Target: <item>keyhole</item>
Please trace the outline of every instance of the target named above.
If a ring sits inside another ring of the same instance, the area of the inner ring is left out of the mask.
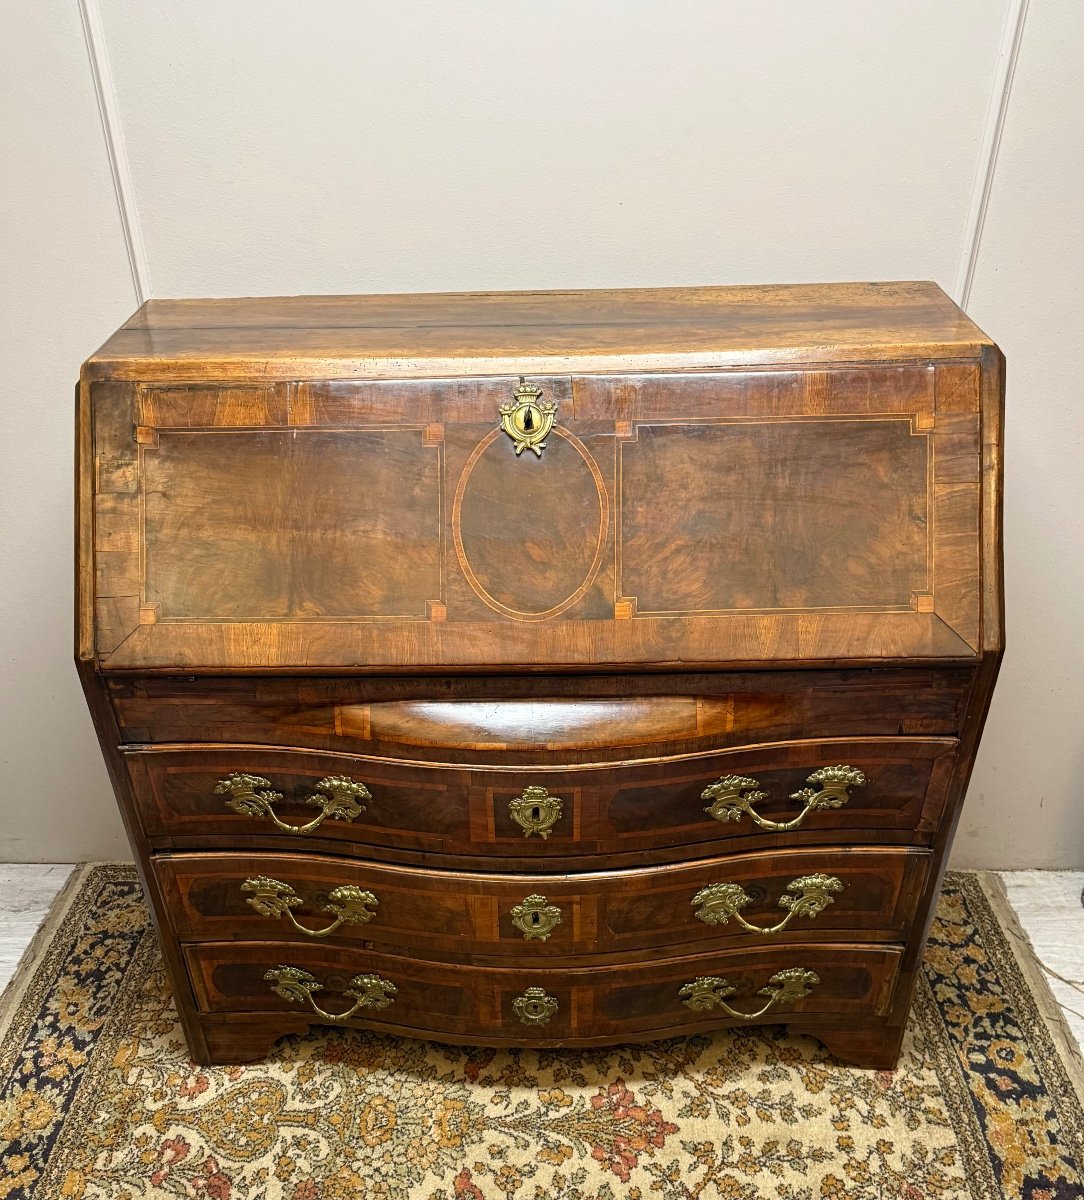
[[[531,811],[531,820],[538,823],[541,819],[541,811],[539,806],[534,806]]]
[[[536,912],[531,912],[531,924],[536,927],[540,921],[540,915]]]
[[[533,408],[527,407],[524,412],[523,425],[525,432],[530,432],[534,427]]]

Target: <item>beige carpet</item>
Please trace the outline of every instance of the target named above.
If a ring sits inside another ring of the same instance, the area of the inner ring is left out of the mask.
[[[1080,1064],[993,876],[950,874],[938,911],[902,1062],[897,1072],[863,1072],[837,1066],[812,1038],[787,1038],[771,1027],[599,1051],[474,1051],[333,1029],[282,1041],[273,1062],[242,1068],[197,1068],[187,1059],[138,886],[130,867],[100,866],[81,869],[63,894],[0,1004],[0,1199],[195,1197],[217,1200],[346,1200],[384,1196],[416,1200],[714,1200],[835,1200],[1026,1197],[1043,1200],[1084,1197],[1084,1126]]]

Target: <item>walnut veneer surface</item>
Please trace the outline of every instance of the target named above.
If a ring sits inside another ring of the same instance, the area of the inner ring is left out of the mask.
[[[1002,357],[996,348],[933,283],[882,283],[789,287],[149,301],[84,365],[79,388],[77,663],[152,908],[192,1054],[200,1061],[243,1062],[266,1054],[277,1037],[330,1021],[475,1044],[561,1046],[635,1040],[779,1020],[856,1064],[895,1063],[933,906],[1003,649],[1000,547]]]

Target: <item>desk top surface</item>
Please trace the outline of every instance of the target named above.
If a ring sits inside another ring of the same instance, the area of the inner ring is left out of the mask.
[[[605,290],[150,300],[141,307],[86,363],[87,378],[227,378],[406,377],[707,369],[737,365],[975,358],[991,342],[934,282],[881,282],[796,285]]]

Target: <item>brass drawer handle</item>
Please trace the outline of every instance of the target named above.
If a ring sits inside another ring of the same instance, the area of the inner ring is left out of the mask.
[[[337,887],[329,893],[323,911],[334,915],[335,921],[321,930],[310,929],[298,922],[291,909],[302,904],[302,900],[290,885],[265,876],[258,876],[245,880],[241,887],[242,893],[253,893],[245,901],[260,915],[277,919],[285,916],[298,931],[314,939],[328,936],[344,924],[365,924],[373,918],[378,901],[373,893],[350,885]]]
[[[520,1021],[526,1025],[540,1026],[547,1024],[558,1009],[558,1002],[556,998],[547,994],[542,987],[533,986],[527,988],[524,993],[513,1001],[513,1009]]]
[[[351,821],[364,812],[371,795],[365,785],[344,776],[325,777],[317,783],[313,794],[304,798],[303,803],[320,808],[319,816],[304,825],[293,825],[282,821],[273,810],[273,805],[283,800],[282,794],[272,790],[269,779],[244,773],[232,773],[215,785],[214,794],[228,797],[225,805],[239,814],[258,818],[267,816],[277,828],[292,834],[306,834],[312,832],[328,819]]]
[[[807,776],[807,783],[816,786],[804,788],[791,795],[792,800],[804,802],[804,808],[793,820],[786,822],[775,822],[760,816],[753,806],[767,798],[767,793],[760,790],[758,781],[752,778],[730,775],[721,778],[704,790],[701,798],[713,802],[703,810],[722,823],[740,820],[743,814],[748,814],[756,824],[767,830],[788,831],[798,827],[811,811],[843,807],[849,801],[848,787],[865,785],[867,777],[859,770],[846,765],[822,767]]]
[[[750,932],[766,935],[776,934],[784,930],[796,916],[813,918],[834,902],[834,895],[843,891],[844,885],[837,877],[820,874],[815,874],[792,879],[777,902],[778,906],[787,910],[787,915],[775,925],[764,927],[749,923],[739,911],[753,902],[753,898],[737,883],[725,882],[710,885],[697,892],[691,902],[696,909],[695,917],[710,925],[726,924],[731,917]]]
[[[328,1021],[335,1022],[346,1020],[362,1009],[382,1009],[389,1006],[397,990],[393,983],[373,974],[355,975],[343,994],[356,1000],[349,1010],[339,1013],[330,1013],[320,1007],[313,998],[313,994],[323,990],[323,986],[309,973],[299,968],[286,965],[281,965],[266,972],[263,978],[270,983],[273,992],[289,1002],[303,1005],[307,1003],[317,1015]]]
[[[511,909],[512,924],[523,933],[525,941],[538,940],[545,941],[556,926],[561,923],[562,913],[559,907],[548,902],[545,896],[532,894]]]
[[[733,1017],[745,1020],[755,1020],[767,1013],[773,1006],[801,999],[810,994],[811,989],[820,983],[820,979],[813,971],[796,967],[785,969],[771,976],[768,985],[760,989],[758,994],[769,997],[768,1002],[759,1010],[749,1013],[731,1007],[724,1001],[738,991],[737,987],[724,978],[712,976],[700,977],[683,985],[678,993],[687,1007],[695,1011],[706,1011],[718,1007]]]
[[[529,837],[536,833],[544,839],[548,838],[553,826],[562,815],[563,802],[560,798],[550,795],[546,787],[535,785],[526,787],[520,796],[512,800],[509,805],[510,816],[524,831],[524,836]]]

